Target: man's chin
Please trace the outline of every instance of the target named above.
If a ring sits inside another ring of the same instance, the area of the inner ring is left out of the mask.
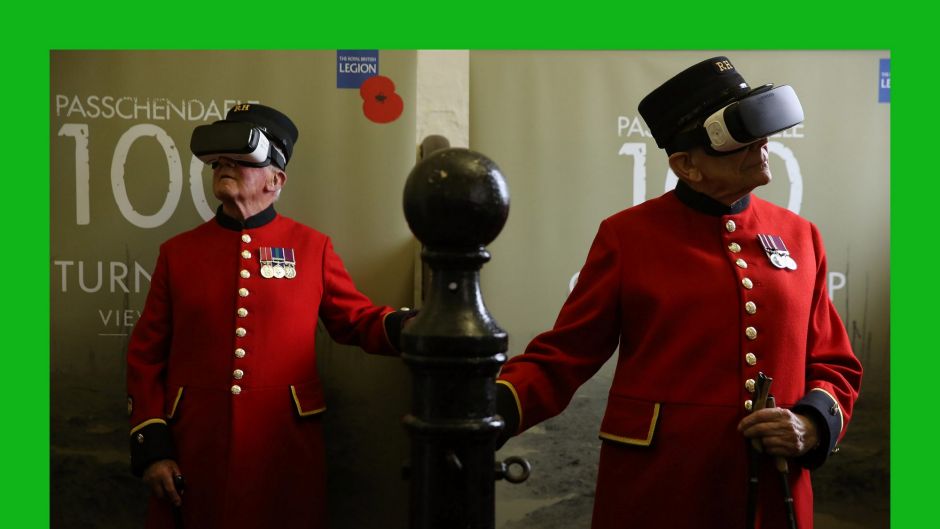
[[[772,174],[768,166],[760,171],[755,177],[756,187],[764,186],[772,182],[773,178]]]
[[[213,187],[213,193],[216,199],[225,202],[233,200],[235,195],[235,190],[231,189],[224,185],[217,185]]]

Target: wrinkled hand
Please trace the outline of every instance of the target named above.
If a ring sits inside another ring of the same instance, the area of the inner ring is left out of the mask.
[[[146,469],[143,475],[143,480],[150,488],[152,494],[162,500],[167,500],[177,507],[181,505],[182,500],[174,485],[174,476],[182,474],[181,473],[175,461],[168,459],[163,459],[150,464]]]
[[[787,457],[796,457],[804,454],[818,445],[818,437],[816,427],[812,420],[805,416],[796,414],[785,408],[766,408],[752,413],[742,419],[738,426],[738,431],[748,438],[760,438],[765,453]]]

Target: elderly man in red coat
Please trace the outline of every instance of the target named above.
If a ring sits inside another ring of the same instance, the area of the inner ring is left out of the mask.
[[[315,334],[319,317],[334,340],[379,354],[396,355],[401,325],[409,313],[375,305],[355,287],[327,236],[277,213],[272,206],[287,179],[286,167],[298,137],[297,128],[285,114],[264,105],[248,104],[233,107],[223,121],[195,128],[191,144],[194,154],[213,167],[213,192],[221,202],[215,218],[162,244],[145,306],[129,342],[127,382],[131,420],[130,441],[133,473],[142,475],[152,492],[147,528],[168,528],[181,521],[182,526],[203,529],[236,527],[317,528],[325,527],[325,469],[320,414],[326,409],[316,367]],[[182,474],[186,490],[180,495],[173,481]]]
[[[497,407],[508,423],[503,440],[563,411],[576,389],[596,372],[619,346],[619,355],[600,432],[602,443],[592,524],[593,529],[669,528],[674,529],[788,528],[812,529],[813,513],[809,470],[822,464],[844,434],[860,385],[862,369],[851,348],[843,325],[827,294],[826,257],[818,229],[811,223],[752,194],[754,189],[770,182],[767,136],[801,122],[804,114],[790,86],[750,88],[727,57],[713,57],[684,70],[645,97],[638,108],[679,180],[675,190],[603,220],[579,277],[553,328],[535,338],[523,353],[505,363],[498,380]],[[757,387],[762,374],[770,377],[777,407],[759,409]],[[794,514],[790,516],[774,458],[789,458],[788,478]],[[760,440],[761,457],[749,456],[750,440]]]

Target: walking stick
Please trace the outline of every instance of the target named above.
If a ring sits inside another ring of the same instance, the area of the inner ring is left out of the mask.
[[[783,490],[785,507],[787,512],[788,522],[789,529],[797,529],[796,519],[794,507],[794,502],[790,488],[788,477],[788,464],[785,456],[774,456],[775,465],[781,478],[782,490]],[[775,398],[771,395],[767,397],[766,407],[771,408],[775,407]]]
[[[762,444],[759,438],[752,438],[749,447],[749,468],[746,511],[746,529],[755,529],[758,494],[759,478],[759,471],[762,448]],[[763,372],[759,372],[755,386],[755,398],[752,403],[752,412],[762,409],[766,406],[770,388],[773,378],[766,376]]]
[[[173,516],[175,529],[183,529],[183,519],[181,506],[173,505]],[[174,484],[177,494],[182,495],[185,488],[185,482],[183,476],[180,474],[176,474],[173,479]]]
[[[749,450],[749,475],[747,501],[747,520],[746,525],[747,529],[754,529],[756,521],[760,461],[763,450],[762,441],[758,438],[752,438]],[[774,456],[774,464],[780,476],[788,522],[789,529],[797,529],[794,502],[790,488],[788,476],[788,464],[786,458],[782,456]],[[773,379],[759,372],[755,387],[755,398],[752,405],[752,412],[762,409],[775,407],[775,398],[768,393]]]

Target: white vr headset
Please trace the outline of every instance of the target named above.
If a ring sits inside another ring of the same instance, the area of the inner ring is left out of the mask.
[[[254,167],[263,167],[273,163],[284,170],[287,162],[282,152],[257,125],[247,122],[219,121],[212,124],[199,126],[194,129],[191,139],[190,147],[194,155],[206,164],[216,163],[221,156],[231,159],[242,165]]]
[[[693,146],[702,145],[718,154],[724,154],[737,151],[756,141],[801,123],[804,119],[803,109],[793,88],[788,85],[783,85],[775,88],[771,85],[765,85],[751,91],[748,95],[725,106],[705,118],[700,127],[676,135],[671,147],[673,151],[685,150]]]

